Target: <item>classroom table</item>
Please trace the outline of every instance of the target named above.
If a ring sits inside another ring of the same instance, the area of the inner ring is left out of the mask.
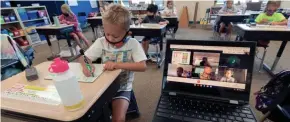
[[[274,71],[279,60],[282,55],[283,52],[288,41],[290,41],[290,29],[285,26],[271,26],[269,25],[259,26],[250,27],[249,25],[245,24],[238,24],[237,27],[237,34],[239,38],[235,39],[240,41],[244,40],[251,41],[265,40],[278,41],[282,41],[282,43],[278,51],[275,59],[273,64],[271,68],[266,64],[263,64],[264,69],[271,75],[273,76],[275,74]]]
[[[1,96],[1,115],[8,117],[19,119],[22,119],[30,121],[38,121],[36,122],[45,121],[68,121],[91,122],[95,122],[101,118],[101,121],[110,121],[110,118],[108,102],[112,100],[112,98],[117,92],[120,86],[120,82],[114,81],[121,72],[121,70],[116,70],[112,71],[106,71],[101,74],[93,83],[87,83],[79,82],[80,88],[85,101],[83,107],[75,111],[67,111],[62,104],[57,105],[43,104],[35,102],[13,99],[8,98]],[[53,80],[44,80],[44,77],[49,75],[48,68],[52,62],[47,61],[35,66],[38,72],[39,79],[34,81],[28,82],[25,77],[25,72],[20,73],[16,75],[1,82],[1,93],[15,85],[17,83],[45,87],[53,84]]]
[[[248,14],[217,14],[217,20],[218,24],[221,22],[227,22],[240,23],[244,21],[245,19],[250,17],[250,15]]]
[[[87,18],[87,21],[90,25],[92,29],[94,36],[94,38],[93,43],[97,38],[95,30],[95,27],[102,26],[102,16],[97,16],[95,17],[91,17]]]
[[[69,48],[70,52],[71,52],[71,56],[74,56],[73,49],[71,44],[71,40],[70,33],[73,32],[74,28],[73,30],[73,25],[65,25],[61,24],[61,25],[57,27],[53,25],[49,25],[36,27],[35,28],[39,34],[41,34],[45,35],[47,43],[50,48],[50,50],[52,54],[53,55],[49,57],[46,59],[51,60],[55,58],[55,57],[59,57],[55,55],[53,51],[51,42],[49,36],[50,35],[64,35],[66,38]]]
[[[156,37],[160,37],[161,40],[159,41],[160,53],[161,51],[162,52],[163,48],[163,39],[164,35],[166,32],[166,26],[167,26],[166,24],[162,25],[156,24],[144,24],[146,23],[139,25],[132,25],[130,26],[130,30],[132,33],[131,35],[134,39],[134,36],[141,36]],[[158,68],[160,68],[164,60],[162,54],[163,53],[161,53],[160,58],[162,60],[158,61],[157,59],[157,64]]]

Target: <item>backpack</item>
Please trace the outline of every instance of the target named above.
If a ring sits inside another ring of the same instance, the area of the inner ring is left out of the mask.
[[[281,71],[281,72],[277,74],[264,86],[257,92],[255,93],[256,97],[256,104],[255,108],[260,111],[264,114],[271,112],[271,113],[267,118],[273,121],[281,121],[281,115],[279,112],[275,112],[279,109],[277,109],[277,105],[290,105],[290,71]]]

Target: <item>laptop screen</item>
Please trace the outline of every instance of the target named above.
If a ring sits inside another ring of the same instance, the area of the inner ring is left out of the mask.
[[[172,83],[176,86],[178,86],[178,89],[187,92],[193,91],[196,93],[207,94],[217,96],[219,96],[216,94],[220,92],[239,93],[245,94],[249,93],[249,90],[251,82],[251,75],[252,73],[254,56],[251,53],[251,45],[246,46],[244,42],[243,46],[233,42],[212,42],[208,41],[204,44],[202,44],[206,42],[196,43],[199,41],[189,41],[186,43],[182,44],[183,41],[180,41],[181,44],[174,43],[167,45],[166,62],[166,69],[165,74],[167,83]],[[199,90],[207,90],[205,92]],[[211,91],[215,93],[211,94]]]

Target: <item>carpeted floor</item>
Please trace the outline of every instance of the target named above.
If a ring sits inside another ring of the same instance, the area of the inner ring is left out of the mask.
[[[150,122],[153,116],[155,108],[161,92],[161,87],[162,69],[157,69],[155,64],[148,64],[148,68],[147,68],[146,72],[136,73],[135,76],[134,86],[133,86],[138,105],[140,110],[141,116],[138,118],[133,120],[129,120],[129,122]],[[212,35],[212,31],[208,30],[198,29],[179,29],[176,35],[176,39],[180,39],[203,40],[211,40]],[[256,58],[252,83],[250,102],[251,106],[255,106],[255,98],[252,93],[259,90],[261,86],[265,85],[269,81],[270,77],[263,71],[259,73],[258,71],[258,67],[260,60]],[[50,55],[48,46],[45,44],[43,44],[35,47],[36,53],[34,63],[36,65],[47,60],[46,58]],[[290,44],[288,43],[285,49],[283,56],[280,60],[276,69],[276,72],[285,69],[290,69],[289,60],[290,62]],[[265,62],[271,66],[273,62],[281,42],[276,41],[276,42],[272,41],[268,50],[267,55]],[[86,36],[91,41],[93,38],[90,28],[87,32],[84,32]],[[2,122],[18,122],[18,120],[14,120],[2,117]],[[53,41],[54,51],[59,51],[56,47],[56,43]],[[261,53],[263,50],[259,48],[259,52],[258,56],[261,57]],[[260,119],[261,115],[257,110],[256,113]],[[61,41],[61,45],[64,45],[66,41]],[[139,36],[135,38],[140,38]],[[234,36],[231,37],[234,38]]]

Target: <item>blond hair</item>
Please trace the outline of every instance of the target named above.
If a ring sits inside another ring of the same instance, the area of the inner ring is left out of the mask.
[[[104,15],[102,15],[102,21],[105,22],[109,22],[111,24],[120,25],[127,31],[129,31],[131,21],[130,12],[124,7],[120,5],[115,4],[111,4],[107,7],[109,8],[105,11]]]
[[[69,5],[65,4],[64,3],[61,7],[61,9],[65,10],[68,14],[73,14],[72,10],[71,10]]]

